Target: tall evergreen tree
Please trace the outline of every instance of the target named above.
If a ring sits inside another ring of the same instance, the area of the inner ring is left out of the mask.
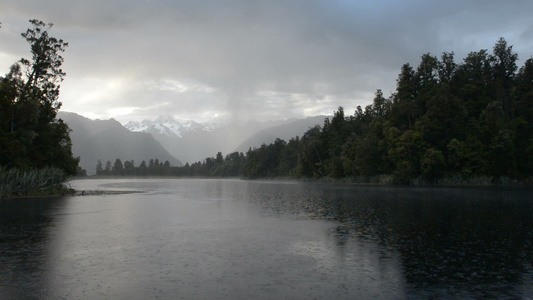
[[[104,171],[103,165],[100,159],[98,159],[96,167],[96,175],[101,175],[105,172]]]
[[[32,57],[28,59],[22,58],[11,67],[10,71],[4,78],[0,78],[0,141],[3,146],[0,150],[0,164],[10,167],[24,168],[41,168],[49,166],[60,168],[68,174],[75,175],[79,159],[73,158],[68,126],[61,120],[56,119],[57,112],[60,108],[62,103],[58,101],[60,84],[65,74],[61,68],[63,61],[61,54],[69,44],[48,34],[48,30],[54,25],[35,20],[29,20],[33,27],[21,35],[30,45]]]
[[[120,159],[116,159],[112,169],[114,175],[124,175],[124,166],[121,160]]]
[[[417,117],[418,109],[416,102],[416,98],[418,94],[418,82],[416,78],[416,75],[412,67],[408,64],[403,64],[400,74],[397,80],[397,89],[394,95],[394,104],[393,109],[395,110],[394,115],[395,116],[394,121],[395,125],[401,128],[411,128],[414,124],[414,119]]]

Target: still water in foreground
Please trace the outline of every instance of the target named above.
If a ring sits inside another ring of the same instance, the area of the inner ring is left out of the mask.
[[[118,180],[79,180],[71,183],[77,190],[98,191],[136,191],[140,193],[97,193],[59,198],[0,200],[0,299],[154,299],[369,299],[458,298],[533,298],[533,193],[527,190],[382,187],[310,184],[306,183],[195,179],[122,179]]]

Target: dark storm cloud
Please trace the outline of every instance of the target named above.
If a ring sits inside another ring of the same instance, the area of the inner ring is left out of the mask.
[[[533,8],[531,1],[271,1],[45,1],[6,0],[0,18],[3,23],[16,22],[23,31],[26,19],[36,18],[55,23],[54,32],[71,44],[65,55],[67,79],[63,86],[63,100],[66,108],[106,115],[104,107],[116,113],[120,107],[139,117],[143,114],[173,113],[185,117],[202,118],[212,112],[229,117],[241,116],[266,118],[300,116],[317,113],[330,113],[340,104],[350,109],[371,102],[375,90],[381,88],[387,95],[394,90],[396,77],[402,64],[408,62],[416,66],[421,55],[428,52],[438,56],[444,51],[455,51],[458,61],[470,51],[491,48],[502,35],[524,59],[532,54],[531,34],[533,23],[529,15]],[[97,102],[100,112],[90,107]]]

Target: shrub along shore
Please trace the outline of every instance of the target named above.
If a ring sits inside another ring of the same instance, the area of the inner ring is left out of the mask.
[[[29,170],[9,169],[0,166],[0,199],[21,197],[28,196],[44,196],[65,194],[74,192],[73,191],[68,184],[70,176],[66,175],[64,171],[54,168],[33,169]]]

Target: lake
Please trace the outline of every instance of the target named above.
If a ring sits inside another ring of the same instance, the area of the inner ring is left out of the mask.
[[[5,200],[0,200],[0,299],[358,299],[471,298],[533,298],[533,191],[523,189],[485,188],[430,188],[362,186],[274,181],[252,181],[221,179],[88,179],[71,181],[72,188],[86,191],[83,196]]]

